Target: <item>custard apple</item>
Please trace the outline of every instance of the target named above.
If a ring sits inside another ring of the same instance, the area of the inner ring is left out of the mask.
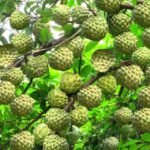
[[[115,111],[114,115],[114,119],[118,124],[123,125],[130,123],[131,123],[133,114],[131,110],[127,107],[123,107]]]
[[[102,77],[97,80],[97,86],[103,91],[101,92],[107,95],[108,94],[114,94],[116,90],[117,86],[117,83],[115,77],[112,75],[108,75],[110,74],[107,75]]]
[[[81,105],[82,105],[90,109],[91,108],[99,106],[99,105],[101,101],[101,95],[102,97],[101,89],[100,89],[95,85],[91,85],[82,89],[78,92],[77,97]]]
[[[138,132],[150,132],[150,108],[144,108],[140,110],[135,112],[133,116],[132,121],[133,125]]]
[[[28,131],[23,131],[21,132],[16,134],[11,137],[10,142],[10,146],[11,150],[33,150],[33,149],[35,145],[34,140],[34,136]]]
[[[67,93],[65,93],[59,89],[52,89],[48,94],[48,102],[51,107],[55,107],[64,108],[68,102],[68,96],[65,94]]]
[[[120,0],[95,0],[96,5],[98,9],[105,11],[112,14],[113,13],[117,13],[119,11],[120,7]]]
[[[23,63],[22,68],[23,72],[30,78],[37,78],[42,76],[47,72],[48,68],[48,60],[46,56],[42,55],[38,56],[35,56],[37,57],[31,56],[27,57],[27,62],[25,63]]]
[[[150,66],[148,67],[147,68],[145,74],[146,82],[149,86],[150,82]]]
[[[74,55],[74,57],[80,57],[81,56],[84,49],[84,40],[79,36],[76,37],[72,40],[69,42],[68,47],[73,53]]]
[[[116,36],[114,42],[114,47],[116,51],[117,49],[117,51],[122,53],[129,54],[133,53],[137,48],[137,44],[138,40],[137,38],[133,33],[129,32],[124,32],[123,34]]]
[[[148,67],[146,66],[150,65],[150,49],[149,49],[145,47],[142,47],[137,50],[132,54],[132,59],[134,63],[142,67],[143,68]]]
[[[150,86],[146,86],[148,87],[144,87],[140,92],[138,95],[138,102],[139,106],[141,106],[143,108],[150,108]]]
[[[28,52],[32,50],[33,45],[33,41],[31,37],[23,33],[19,33],[15,35],[14,35],[11,40],[11,42],[16,49],[17,49],[18,53],[23,54]]]
[[[45,138],[50,135],[54,133],[53,132],[45,123],[41,123],[39,124],[34,128],[33,133],[35,139],[35,143],[41,145],[42,145]]]
[[[144,79],[144,74],[140,67],[136,65],[130,65],[128,66],[123,66],[116,71],[116,78],[119,84],[123,85],[122,86],[127,88],[131,90],[138,88],[142,83]]]
[[[74,56],[73,58],[73,53],[69,48],[65,47],[60,47],[56,49],[54,49],[56,50],[52,52],[49,59],[50,65],[53,69],[64,71],[65,71],[71,68],[71,65],[72,67]]]
[[[78,106],[78,107],[71,111],[70,116],[71,114],[71,120],[72,124],[79,127],[85,124],[88,120],[88,111],[86,107],[82,106]]]
[[[58,5],[52,8],[52,14],[53,20],[57,23],[61,25],[67,24],[69,22],[70,18],[70,10],[68,6],[64,5]]]
[[[146,28],[148,29],[145,29],[144,34],[143,32],[142,39],[143,41],[145,46],[149,48],[150,48],[150,28]]]
[[[29,112],[30,114],[33,108],[34,100],[33,98],[32,98],[28,95],[23,94],[18,97],[16,97],[16,98],[12,103],[11,101],[10,107],[12,112],[17,115],[20,116],[24,116],[29,114]]]
[[[150,27],[150,2],[145,2],[141,4],[140,4],[135,7],[133,11],[133,15],[135,23],[136,23],[143,27]]]
[[[91,16],[91,14],[89,10],[85,7],[79,6],[75,7],[74,7],[71,13],[71,18],[72,16],[73,22],[74,22],[78,24],[81,24]]]
[[[51,108],[46,114],[47,123],[49,127],[50,128],[55,131],[59,131],[67,128],[68,127],[69,127],[71,121],[70,116],[68,113],[63,110],[59,108]]]
[[[100,17],[95,16],[91,16],[93,17],[89,17],[86,21],[84,21],[81,28],[82,32],[81,30],[82,33],[85,37],[86,38],[91,40],[98,41],[104,38],[108,32],[108,25],[105,19]]]
[[[123,33],[124,32],[130,31],[129,30],[131,20],[130,19],[126,14],[120,13],[118,14],[116,14],[111,17],[108,21],[110,33],[114,36],[116,36]]]
[[[16,28],[14,29],[20,30],[25,28],[29,26],[30,20],[29,16],[19,11],[16,11],[12,13],[10,17],[10,23],[11,27]]]
[[[121,128],[121,133],[126,137],[134,137],[136,134],[136,130],[132,127],[134,126],[130,125],[126,124],[128,125],[123,125]]]
[[[99,72],[106,72],[112,67],[115,65],[116,59],[113,53],[111,52],[113,51],[106,50],[108,51],[104,50],[98,50],[94,52],[92,56],[92,63],[94,67],[95,70]]]
[[[70,146],[71,145],[75,145],[80,137],[80,132],[76,131],[70,131],[72,132],[67,132],[66,135],[67,140]]]
[[[82,87],[83,83],[81,78],[78,74],[74,74],[70,72],[67,72],[63,74],[60,81],[60,89],[67,93],[67,94],[71,94],[75,93]]]
[[[8,104],[12,102],[14,100],[15,96],[15,86],[11,83],[8,81],[0,81],[0,104]]]
[[[13,84],[15,85],[19,85],[23,80],[24,76],[22,70],[19,68],[14,68],[16,67],[9,69],[3,72],[3,74],[1,78],[3,79],[1,80],[9,81]]]
[[[117,150],[119,146],[119,140],[115,137],[110,137],[106,138],[103,142],[104,150]]]
[[[61,137],[57,135],[51,135],[47,137],[46,137],[43,144],[43,150],[69,150],[69,145],[66,139]]]

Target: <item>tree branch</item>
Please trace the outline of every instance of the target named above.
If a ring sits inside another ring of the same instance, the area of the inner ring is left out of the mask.
[[[33,81],[33,78],[31,78],[28,84],[22,93],[23,94],[25,94],[30,87]]]

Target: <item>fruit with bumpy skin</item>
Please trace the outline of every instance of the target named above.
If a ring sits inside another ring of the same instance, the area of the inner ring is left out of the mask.
[[[43,150],[69,150],[69,145],[66,139],[61,137],[57,135],[51,135],[47,137],[46,137],[43,144]]]
[[[21,132],[16,134],[12,136],[10,142],[10,146],[11,150],[33,150],[33,149],[35,145],[34,140],[34,136],[28,131],[23,131]]]
[[[33,133],[35,139],[35,143],[41,145],[42,145],[45,138],[49,135],[53,134],[54,133],[45,123],[41,123],[39,124],[34,128]]]
[[[76,57],[80,57],[81,56],[84,49],[84,40],[79,36],[76,37],[72,40],[70,41],[68,45],[69,49],[73,52],[75,58]]]
[[[102,97],[101,89],[100,89],[95,85],[91,85],[87,87],[80,90],[77,95],[78,99],[80,104],[90,109],[91,108],[93,108],[99,106],[99,105],[101,101],[101,95]]]
[[[150,66],[148,67],[147,68],[145,72],[145,76],[146,82],[149,86],[150,82]]]
[[[48,29],[46,30],[50,31],[50,25],[42,22],[39,20],[37,21],[33,24],[32,31],[34,35],[38,38],[40,35],[43,29]]]
[[[9,81],[13,84],[15,85],[19,85],[23,80],[24,75],[21,69],[19,68],[11,68],[11,69],[4,71],[2,76],[2,80]]]
[[[85,38],[96,41],[98,41],[104,38],[106,35],[108,31],[108,25],[105,19],[101,18],[96,16],[97,17],[90,17],[85,21],[83,23],[81,29],[82,34],[86,37]]]
[[[78,24],[82,24],[83,22],[84,21],[88,19],[90,17],[88,16],[92,16],[91,15],[90,11],[86,8],[81,6],[76,6],[78,7],[74,7],[71,13],[71,16],[74,22]]]
[[[15,35],[14,35],[11,40],[11,42],[16,49],[17,49],[18,53],[23,54],[30,51],[31,50],[32,50],[33,45],[33,41],[31,37],[23,33],[19,33]]]
[[[67,140],[70,146],[71,145],[75,145],[80,136],[80,133],[76,131],[71,131],[73,132],[67,132],[66,135]]]
[[[104,76],[98,79],[97,82],[97,86],[101,89],[103,93],[107,95],[108,94],[114,94],[116,90],[117,86],[117,83],[115,77],[112,75],[107,75],[105,76]]]
[[[30,114],[33,108],[34,99],[32,98],[28,95],[22,94],[22,95],[18,97],[12,102],[11,101],[10,107],[12,112],[17,115],[20,116],[24,116],[29,114],[29,112]]]
[[[113,13],[117,13],[119,11],[120,5],[120,0],[112,0],[114,1],[110,0],[96,0],[95,2],[98,9],[105,11],[112,14]]]
[[[125,32],[129,31],[130,23],[130,18],[126,15],[122,13],[118,13],[120,14],[116,14],[111,17],[108,21],[110,33],[114,36],[116,36]]]
[[[25,28],[29,26],[30,20],[29,16],[21,12],[17,11],[16,11],[12,13],[10,17],[10,23],[11,27],[16,28],[14,29],[20,30]]]
[[[0,104],[9,104],[14,100],[15,96],[15,86],[11,83],[8,81],[0,81]]]
[[[132,54],[132,59],[134,63],[142,67],[143,68],[148,67],[146,66],[150,65],[150,49],[149,49],[145,47],[142,47],[137,50]]]
[[[115,65],[116,59],[113,53],[111,52],[113,51],[106,50],[108,51],[104,50],[98,50],[94,52],[92,56],[92,63],[95,70],[99,72],[106,72],[112,67]]]
[[[86,107],[82,106],[78,106],[78,107],[71,111],[70,116],[71,114],[71,120],[72,124],[78,127],[79,127],[85,124],[88,120],[88,111]]]
[[[67,93],[65,93],[59,89],[55,89],[51,90],[48,94],[48,102],[51,107],[53,107],[64,108],[65,106],[68,102],[68,96],[65,94]]]
[[[123,107],[115,111],[114,115],[114,119],[118,124],[123,125],[130,123],[131,123],[133,114],[131,110],[127,107]]]
[[[70,16],[70,10],[68,6],[64,5],[58,5],[54,7],[53,6],[52,12],[53,20],[57,23],[61,25],[63,25],[69,22]]]
[[[50,65],[53,69],[64,71],[65,71],[71,68],[71,65],[72,67],[74,56],[73,58],[73,53],[69,48],[65,47],[60,47],[58,48],[54,51],[52,52],[49,59]]]
[[[75,93],[80,89],[83,84],[81,77],[77,74],[74,74],[70,72],[67,72],[63,74],[60,81],[60,89],[67,93],[67,94],[71,94]]]
[[[132,121],[133,125],[138,132],[150,132],[150,108],[144,108],[140,110],[135,112],[133,116]]]
[[[140,92],[138,95],[138,103],[140,107],[145,108],[150,108],[150,86],[146,86],[148,87],[144,87]]]
[[[104,150],[117,150],[119,145],[119,140],[115,137],[110,137],[106,138],[103,142]]]
[[[127,54],[131,54],[133,52],[137,49],[137,44],[138,40],[137,38],[133,33],[129,32],[126,32],[122,34],[117,36],[116,38],[115,36],[114,45],[115,50],[117,50],[119,52]]]
[[[30,78],[37,78],[42,76],[47,72],[48,68],[48,60],[46,56],[42,55],[38,56],[34,57],[35,56],[30,56],[27,58],[27,62],[25,63],[23,63],[22,68],[23,72]]]
[[[140,4],[135,7],[133,11],[133,15],[135,23],[136,23],[142,26],[143,27],[150,27],[150,2],[146,2],[141,4]]]
[[[134,129],[132,125],[130,125],[126,124],[128,125],[123,125],[121,128],[121,134],[122,132],[123,136],[128,137],[134,137],[136,134],[136,130]]]
[[[146,28],[148,29],[145,29],[144,34],[143,32],[142,39],[143,41],[145,46],[149,48],[150,48],[150,28]]]
[[[50,128],[55,131],[60,131],[67,128],[68,127],[69,127],[71,121],[70,116],[68,113],[63,110],[59,108],[51,108],[46,114],[47,123],[49,127]]]
[[[13,63],[16,59],[18,55],[17,51],[16,50],[13,46],[12,44],[5,44],[7,45],[0,46],[0,69],[2,69],[6,68],[12,64],[13,64]]]
[[[127,66],[123,66],[116,71],[116,78],[119,84],[123,85],[122,86],[127,88],[131,90],[138,88],[142,83],[144,80],[144,74],[142,70],[139,66],[135,65],[131,65]]]

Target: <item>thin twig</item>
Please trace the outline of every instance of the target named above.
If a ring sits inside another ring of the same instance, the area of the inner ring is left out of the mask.
[[[82,54],[79,59],[79,62],[78,71],[79,76],[81,72],[82,60]]]
[[[25,94],[30,87],[33,81],[33,78],[31,78],[28,84],[22,93],[23,94]]]

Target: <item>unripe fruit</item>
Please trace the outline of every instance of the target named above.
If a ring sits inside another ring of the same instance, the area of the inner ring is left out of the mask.
[[[45,123],[41,123],[39,124],[34,128],[33,133],[35,139],[35,143],[41,145],[42,145],[45,138],[51,134],[53,134],[53,132]]]
[[[29,112],[30,114],[33,108],[34,99],[32,98],[28,95],[22,94],[22,95],[18,97],[10,104],[11,110],[13,113],[20,116],[24,116],[29,114]]]
[[[98,41],[104,38],[106,35],[108,31],[108,26],[106,20],[103,18],[99,18],[101,17],[93,16],[95,17],[90,17],[85,21],[83,23],[81,28],[82,32],[82,33],[85,37],[86,38],[91,40]]]
[[[88,120],[88,111],[86,107],[82,106],[78,106],[78,107],[71,111],[70,116],[71,114],[71,120],[72,124],[78,126],[79,127],[85,124]]]
[[[70,16],[70,10],[68,6],[64,5],[58,5],[52,8],[52,14],[53,20],[57,23],[61,25],[63,25],[69,22]]]
[[[133,15],[135,23],[136,23],[142,26],[143,27],[150,27],[150,2],[145,2],[141,4],[140,4],[135,7],[133,11]]]
[[[122,86],[127,88],[131,90],[138,88],[142,83],[144,79],[144,74],[140,67],[136,65],[130,65],[128,66],[123,66],[119,69],[117,70],[116,74],[116,78],[119,84],[123,85]]]
[[[23,63],[22,68],[23,72],[28,76],[26,77],[33,78],[37,78],[42,76],[47,72],[48,68],[48,60],[46,56],[42,55],[38,56],[35,56],[37,57],[31,56],[30,55],[27,59],[27,62],[25,63]]]
[[[108,75],[104,76],[98,79],[97,84],[97,86],[101,89],[103,93],[107,95],[108,94],[114,94],[114,92],[115,92],[117,87],[117,83],[115,77],[111,75]]]
[[[30,20],[29,16],[28,16],[25,14],[21,12],[17,11],[16,11],[12,13],[10,17],[10,25],[14,28],[18,30],[24,29],[25,28],[29,26]]]
[[[51,90],[48,94],[48,102],[51,107],[53,107],[64,108],[65,106],[68,102],[68,96],[65,94],[67,93],[65,93],[59,89],[55,89]]]
[[[131,123],[132,119],[132,115],[133,115],[132,111],[128,108],[127,107],[123,107],[115,111],[114,115],[114,119],[118,124],[123,125],[130,123]]]
[[[9,104],[14,100],[15,96],[15,86],[11,83],[8,81],[0,81],[0,104]]]
[[[110,137],[106,138],[103,142],[104,148],[104,150],[117,150],[119,145],[119,140],[115,137]]]
[[[94,67],[95,70],[99,72],[106,72],[112,67],[115,65],[116,59],[112,52],[113,51],[107,50],[108,51],[104,50],[98,50],[94,52],[92,56],[92,63]]]
[[[116,37],[115,36],[114,46],[115,50],[116,50],[121,53],[130,54],[136,50],[137,48],[137,44],[138,40],[137,38],[133,33],[129,32],[124,32],[123,34],[119,35]]]
[[[65,71],[71,68],[71,65],[72,67],[74,56],[73,58],[73,53],[69,48],[65,47],[60,47],[56,49],[55,48],[55,52],[54,50],[50,55],[49,62],[50,62],[50,66],[54,69],[58,70]]]
[[[46,114],[47,123],[49,127],[50,128],[55,131],[60,131],[67,128],[68,127],[69,127],[71,121],[70,118],[69,114],[63,110],[58,108],[51,108]]]
[[[23,131],[21,132],[16,134],[12,136],[11,140],[10,141],[10,146],[11,150],[33,150],[34,146],[35,146],[34,141],[34,136],[28,131]]]
[[[120,0],[112,0],[114,1],[110,0],[96,0],[95,2],[98,9],[105,11],[109,13],[115,13],[119,11],[120,5]]]
[[[81,87],[83,83],[81,78],[78,74],[74,74],[70,72],[67,72],[63,74],[60,81],[60,89],[67,93],[68,94],[72,94],[77,92]]]
[[[144,34],[143,32],[142,39],[143,41],[145,46],[149,48],[150,48],[150,28],[146,28],[148,29],[145,29]]]
[[[135,112],[133,116],[132,121],[133,125],[138,132],[150,132],[150,108],[144,108],[140,110]]]
[[[69,145],[66,139],[58,136],[59,135],[51,135],[47,137],[46,137],[43,144],[43,150],[69,150]]]
[[[130,23],[130,18],[126,15],[122,13],[118,13],[120,14],[116,14],[114,15],[108,20],[110,33],[114,36],[116,36],[123,33],[124,32],[125,32],[129,31]]]
[[[90,109],[91,108],[93,108],[99,106],[99,105],[101,101],[101,95],[102,97],[101,89],[100,89],[95,85],[91,85],[87,87],[80,90],[77,95],[78,97],[79,103],[84,106]]]
[[[26,35],[23,33],[19,33],[13,36],[11,42],[16,49],[17,49],[18,53],[19,53],[23,54],[28,52],[32,50],[33,45],[33,41],[31,37],[27,35]]]
[[[145,72],[146,83],[149,85],[150,83],[150,66],[148,67],[147,68]]]

